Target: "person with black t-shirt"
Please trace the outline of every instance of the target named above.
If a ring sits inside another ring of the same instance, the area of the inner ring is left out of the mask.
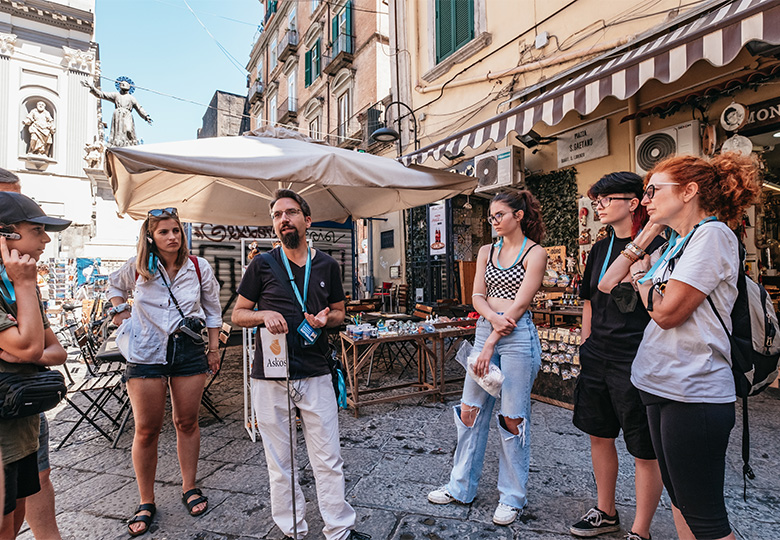
[[[335,260],[325,253],[308,247],[305,234],[312,222],[310,208],[304,199],[292,190],[277,190],[271,205],[274,232],[283,244],[269,252],[273,263],[264,256],[253,257],[238,289],[239,296],[231,318],[234,323],[243,327],[265,326],[272,335],[286,335],[291,386],[290,395],[298,411],[316,484],[318,502],[324,523],[323,534],[327,540],[368,540],[370,536],[354,531],[356,514],[345,498],[345,484],[339,438],[337,404],[327,359],[328,341],[324,327],[337,327],[344,321],[345,307],[340,268]],[[269,473],[272,517],[281,531],[291,539],[295,529],[301,539],[309,532],[305,517],[305,497],[296,479],[295,484],[295,525],[293,518],[291,475],[292,470],[288,413],[288,390],[284,379],[265,377],[262,346],[258,333],[251,383],[252,401],[264,447]],[[275,276],[287,273],[290,282],[282,282]]]
[[[630,282],[620,283],[608,293],[599,291],[598,285],[609,265],[631,246],[631,240],[648,219],[645,210],[640,204],[643,190],[642,179],[634,173],[618,172],[605,175],[589,189],[588,196],[593,200],[592,207],[602,223],[613,227],[609,237],[595,243],[590,252],[581,284],[580,296],[584,300],[580,354],[581,372],[575,389],[573,424],[590,436],[592,461],[597,488],[597,505],[589,510],[569,531],[576,536],[590,537],[621,530],[615,500],[618,463],[615,440],[622,428],[627,449],[635,458],[636,513],[632,527],[626,535],[626,540],[645,540],[650,538],[650,525],[662,492],[662,482],[648,427],[647,416],[638,391],[630,382],[631,366],[650,317]],[[651,252],[663,243],[662,237],[657,237],[646,251]]]

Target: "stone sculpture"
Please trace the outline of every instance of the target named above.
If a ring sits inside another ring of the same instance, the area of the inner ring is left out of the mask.
[[[53,118],[50,113],[46,110],[46,104],[42,101],[38,101],[35,108],[31,110],[23,121],[23,124],[27,127],[30,137],[27,152],[30,155],[49,156],[54,134],[56,130]]]
[[[132,112],[134,108],[141,117],[151,125],[153,120],[144,110],[134,97],[130,95],[134,90],[133,82],[126,78],[120,78],[115,85],[120,92],[105,92],[95,87],[90,81],[82,81],[82,85],[88,88],[92,94],[101,99],[113,102],[116,106],[113,114],[109,142],[110,146],[128,146],[137,145],[138,141],[136,137]]]

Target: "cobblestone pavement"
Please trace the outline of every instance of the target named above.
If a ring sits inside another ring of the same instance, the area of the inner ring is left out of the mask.
[[[490,519],[497,501],[497,432],[492,426],[480,489],[474,504],[437,506],[427,502],[426,493],[447,481],[456,440],[451,406],[455,403],[411,398],[402,401],[362,408],[359,419],[347,411],[340,411],[340,426],[348,499],[358,513],[357,529],[372,535],[373,540],[548,539],[571,538],[567,528],[594,504],[595,485],[591,469],[588,438],[571,425],[571,411],[540,402],[533,401],[531,437],[532,451],[528,506],[521,518],[508,527],[495,526]],[[168,411],[159,446],[156,492],[158,513],[149,533],[140,538],[160,540],[238,540],[283,538],[271,519],[268,480],[262,444],[250,440],[244,428],[240,347],[230,347],[224,369],[210,391],[225,422],[219,422],[203,409],[201,416],[202,447],[197,481],[209,497],[210,511],[197,519],[188,515],[180,499],[180,478],[175,449],[175,435]],[[56,489],[58,521],[65,539],[128,539],[125,522],[138,504],[131,459],[132,420],[115,450],[89,426],[82,426],[60,451],[51,451],[52,477]],[[770,390],[751,400],[752,465],[758,477],[748,485],[748,502],[743,501],[740,452],[741,410],[737,411],[737,425],[732,433],[727,470],[727,504],[738,539],[780,538],[780,497],[779,493],[780,391]],[[633,516],[633,462],[620,439],[618,443],[621,466],[616,499],[624,528],[630,527]],[[313,477],[299,432],[299,476],[307,501],[306,514],[312,539],[323,539]],[[668,497],[664,494],[651,529],[655,540],[676,538]],[[56,447],[75,419],[74,412],[61,406],[50,414],[52,447]],[[20,539],[33,539],[25,524]],[[600,538],[622,539],[622,532]],[[77,372],[84,367],[70,363]]]

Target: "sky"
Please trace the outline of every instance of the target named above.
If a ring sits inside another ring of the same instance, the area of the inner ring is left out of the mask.
[[[96,39],[100,49],[102,87],[103,91],[115,91],[113,80],[121,76],[129,77],[137,86],[133,95],[153,120],[151,127],[135,113],[136,136],[146,144],[182,140],[195,139],[208,105],[215,91],[219,90],[246,95],[246,68],[262,10],[259,0],[149,0],[96,0]],[[103,101],[103,121],[110,127],[114,107],[112,103]],[[231,60],[220,48],[221,44],[235,60]],[[203,26],[188,8],[187,3],[202,22]]]

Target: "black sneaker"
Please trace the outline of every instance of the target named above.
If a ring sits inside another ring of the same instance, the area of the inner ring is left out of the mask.
[[[352,530],[347,540],[371,540],[371,536],[367,534],[358,532],[354,530]]]
[[[625,534],[624,540],[652,540],[652,536],[651,535],[647,538],[643,537],[638,534],[634,532],[629,530],[626,535]]]
[[[614,516],[609,516],[605,513],[596,507],[593,507],[576,523],[570,527],[570,533],[576,536],[583,537],[594,537],[602,534],[619,531],[620,525],[617,509]]]

